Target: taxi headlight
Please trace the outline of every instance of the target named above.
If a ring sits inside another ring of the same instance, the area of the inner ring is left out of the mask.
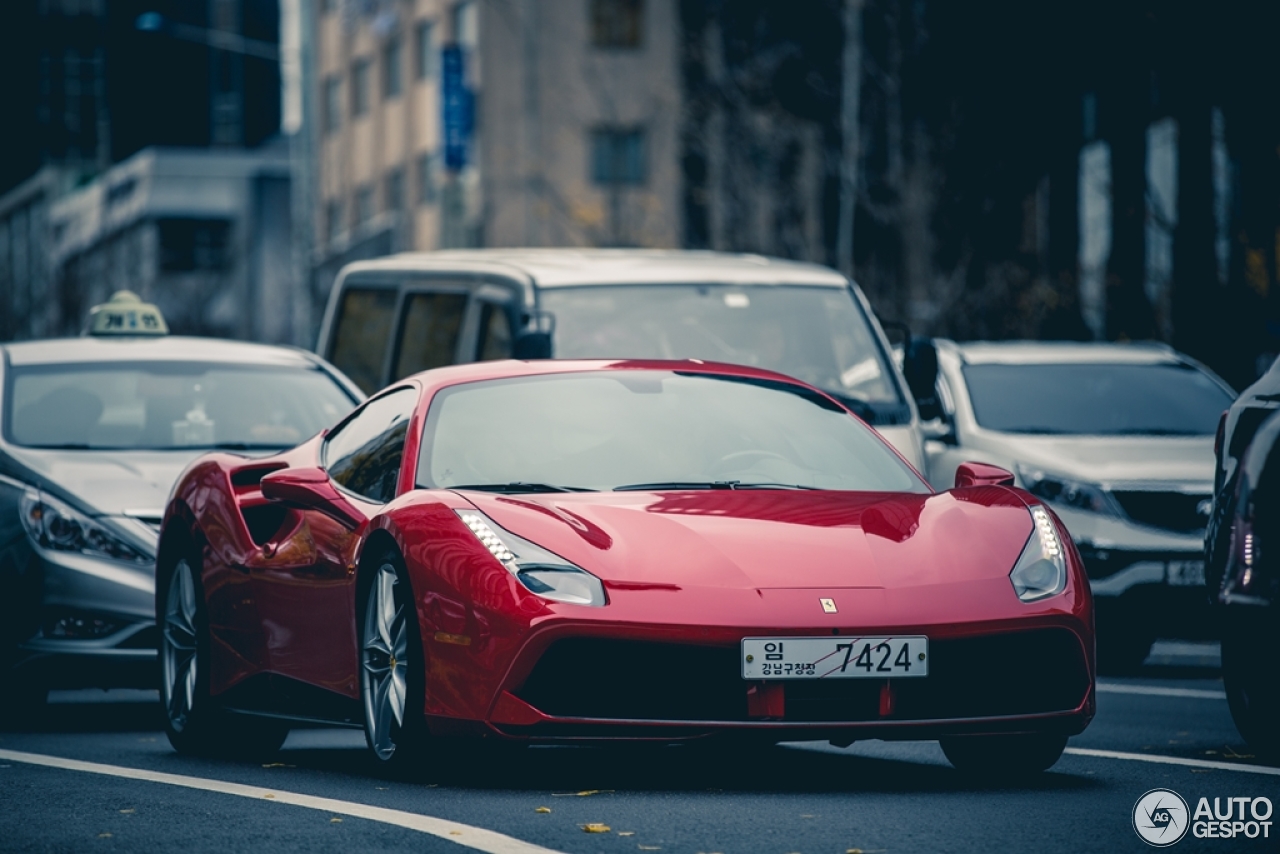
[[[149,564],[152,559],[128,544],[96,522],[59,501],[33,489],[27,489],[21,500],[20,517],[29,536],[42,547],[57,551],[78,552],[132,563]]]
[[[506,567],[527,590],[548,600],[580,605],[603,606],[607,601],[601,581],[586,571],[549,551],[504,529],[477,511],[455,510],[459,517],[477,539],[489,550],[490,554]]]
[[[1010,574],[1010,580],[1019,598],[1026,603],[1058,594],[1065,589],[1067,576],[1064,545],[1055,525],[1045,508],[1037,506],[1030,509],[1034,525],[1034,529],[1015,566]]]

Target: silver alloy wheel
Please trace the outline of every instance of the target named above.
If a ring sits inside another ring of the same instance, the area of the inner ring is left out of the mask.
[[[186,725],[194,702],[197,674],[196,594],[192,570],[187,560],[182,558],[175,567],[167,593],[160,653],[162,665],[162,700],[171,725],[175,731],[181,732]]]
[[[370,745],[380,759],[390,759],[396,749],[392,725],[403,726],[407,693],[406,689],[408,641],[407,615],[403,606],[398,602],[395,589],[398,582],[396,567],[385,561],[375,573],[367,598],[362,635],[362,695],[367,733]]]

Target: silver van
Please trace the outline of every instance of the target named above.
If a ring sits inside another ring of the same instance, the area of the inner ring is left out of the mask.
[[[905,375],[895,363],[886,338],[861,291],[843,276],[826,267],[749,255],[689,251],[540,249],[487,249],[409,253],[349,264],[337,276],[323,320],[317,351],[369,393],[412,373],[442,365],[503,358],[689,358],[757,366],[793,376],[832,393],[881,432],[912,464],[923,471],[923,451],[913,390],[930,393],[936,376],[936,355],[930,345],[906,346]]]

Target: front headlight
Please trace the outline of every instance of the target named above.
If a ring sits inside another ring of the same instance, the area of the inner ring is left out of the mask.
[[[140,564],[151,564],[151,558],[134,548],[93,520],[62,503],[34,489],[27,489],[21,500],[20,517],[30,537],[41,546],[58,551],[76,552]]]
[[[1067,576],[1064,545],[1053,522],[1044,507],[1036,506],[1030,509],[1034,525],[1034,529],[1015,566],[1010,575],[1010,579],[1019,598],[1026,603],[1058,594],[1065,589]]]
[[[478,511],[456,510],[459,517],[494,557],[506,567],[527,590],[549,600],[581,605],[602,606],[607,602],[601,581],[591,574],[549,551],[504,529]]]
[[[1110,499],[1105,491],[1097,485],[1074,480],[1030,466],[1016,464],[1015,469],[1019,479],[1027,491],[1048,502],[1080,510],[1098,513],[1109,514],[1113,513]]]

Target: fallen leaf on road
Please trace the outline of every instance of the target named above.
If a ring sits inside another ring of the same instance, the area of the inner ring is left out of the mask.
[[[274,799],[276,795],[269,793],[264,795],[264,798],[269,799]]]
[[[137,811],[133,808],[129,808],[127,809],[123,809],[119,810],[120,813],[125,814],[131,814]]]
[[[280,762],[265,763],[261,767],[265,769],[282,768],[293,768],[297,766],[288,764]]]
[[[638,845],[638,850],[653,851],[661,850],[661,847],[659,846]]]
[[[381,791],[387,791],[389,787],[375,787],[376,790]]]
[[[621,837],[626,837],[633,836],[635,832],[629,831],[625,831],[623,832],[619,832],[617,835]]]
[[[581,825],[582,831],[589,833],[607,833],[611,831],[611,829],[608,825],[601,823],[589,823],[587,824]]]
[[[558,797],[571,797],[569,796],[583,797],[606,793],[611,793],[615,790],[583,790],[583,791],[567,793],[553,793],[553,796]]]
[[[548,814],[553,811],[549,808],[544,806],[540,806],[535,809],[536,813],[544,814]]]
[[[98,834],[98,838],[111,838],[112,834],[108,832],[105,832]]]
[[[330,819],[330,823],[342,823],[343,819],[339,817],[333,817]]]

